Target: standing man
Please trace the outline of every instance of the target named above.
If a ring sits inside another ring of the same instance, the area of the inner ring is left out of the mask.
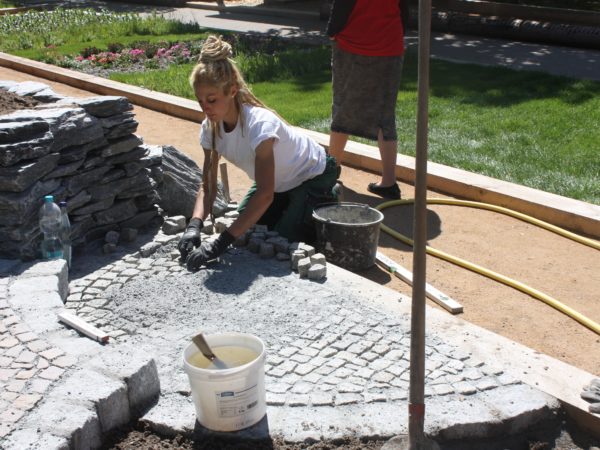
[[[334,42],[332,56],[333,91],[332,118],[329,153],[340,163],[349,134],[377,141],[382,163],[382,177],[380,183],[369,183],[367,190],[384,198],[399,199],[400,193],[395,174],[397,150],[397,139],[395,109],[400,82],[404,51],[404,33],[408,18],[408,0],[333,0],[327,33]]]

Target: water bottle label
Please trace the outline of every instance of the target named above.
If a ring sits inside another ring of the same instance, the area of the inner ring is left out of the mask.
[[[61,258],[63,257],[63,252],[60,250],[56,250],[58,251],[48,251],[46,252],[46,256],[48,259]]]

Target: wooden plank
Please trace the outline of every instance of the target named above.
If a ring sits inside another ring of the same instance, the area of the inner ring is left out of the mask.
[[[429,284],[430,283],[426,283],[426,293],[427,297],[451,313],[456,314],[463,312],[463,307],[457,302]],[[412,286],[412,272],[398,264],[380,252],[377,252],[376,257],[376,262],[400,279]]]
[[[64,312],[57,315],[60,321],[70,326],[83,334],[99,342],[104,343],[108,342],[109,336],[104,332],[98,328],[90,324],[83,319],[73,314],[66,312]]]
[[[228,179],[227,164],[224,162],[219,165],[221,180],[222,183],[224,188],[224,192],[226,200],[228,203],[231,201],[229,187]]]

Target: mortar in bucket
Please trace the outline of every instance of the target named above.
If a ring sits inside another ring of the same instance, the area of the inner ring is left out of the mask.
[[[381,212],[364,204],[345,202],[320,205],[316,208],[313,213],[317,236],[316,245],[320,252],[324,254],[327,260],[333,263],[351,271],[357,271],[367,269],[375,264],[379,236],[380,226],[384,216]]]
[[[264,383],[265,346],[261,339],[253,335],[241,333],[222,333],[204,336],[207,342],[219,359],[225,363],[228,368],[222,369],[210,368],[210,361],[201,354],[196,345],[192,343],[185,348],[183,355],[184,370],[187,374],[190,382],[192,397],[196,412],[198,422],[206,428],[216,431],[236,431],[253,425],[260,421],[266,412],[266,395]]]

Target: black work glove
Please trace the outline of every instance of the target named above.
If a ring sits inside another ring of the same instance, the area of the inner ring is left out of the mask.
[[[180,253],[182,260],[186,260],[189,253],[196,247],[200,246],[201,242],[200,231],[203,227],[203,220],[196,218],[192,218],[189,223],[178,244],[178,249]]]
[[[225,251],[229,245],[233,243],[236,239],[226,230],[218,236],[218,238],[211,242],[204,242],[201,246],[190,253],[186,261],[187,269],[194,272],[209,261],[215,259]]]

